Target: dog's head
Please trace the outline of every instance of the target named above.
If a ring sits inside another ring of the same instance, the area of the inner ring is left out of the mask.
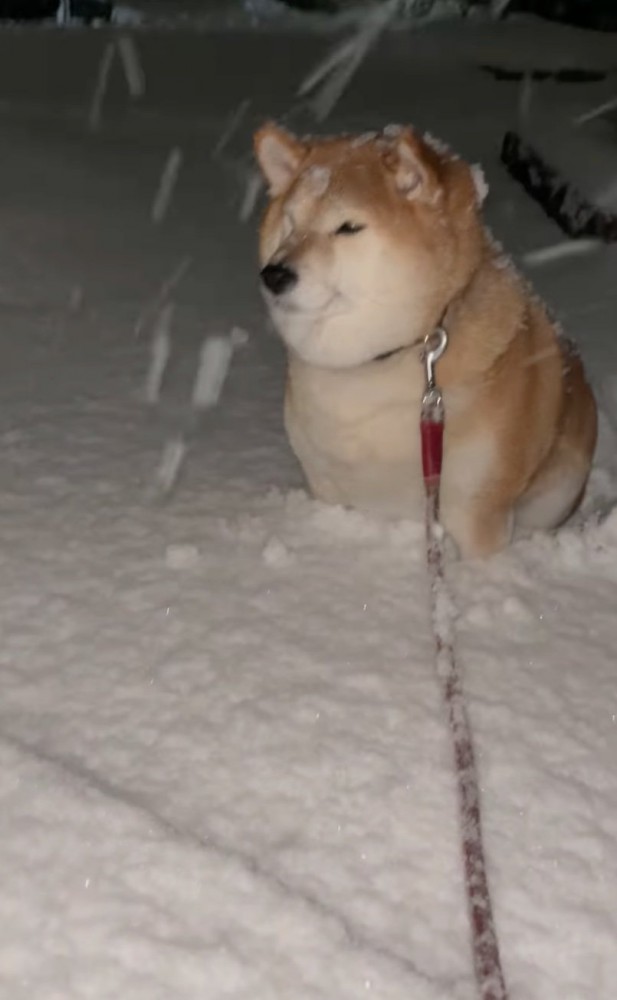
[[[304,141],[273,125],[266,125],[255,134],[256,155],[269,189],[270,201],[261,227],[260,246],[262,288],[275,325],[288,347],[309,363],[330,368],[351,367],[416,341],[438,322],[446,306],[474,270],[482,250],[478,187],[471,168],[432,140],[419,138],[410,128],[390,128],[377,135]]]

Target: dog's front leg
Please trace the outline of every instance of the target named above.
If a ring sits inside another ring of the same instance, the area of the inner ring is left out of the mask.
[[[441,489],[441,519],[444,527],[455,543],[462,558],[486,557],[506,547],[512,539],[514,520],[511,500],[497,466],[499,451],[493,432],[483,429],[459,439],[451,431],[446,433]]]
[[[484,558],[501,550],[509,544],[513,535],[514,517],[511,507],[497,506],[486,498],[476,498],[464,505],[446,508],[442,518],[444,527],[455,543],[462,558]]]

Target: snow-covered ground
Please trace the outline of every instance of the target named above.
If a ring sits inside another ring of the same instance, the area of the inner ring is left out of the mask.
[[[89,106],[106,32],[0,34],[0,437],[3,447],[0,531],[2,698],[0,704],[0,999],[23,1000],[472,1000],[474,995],[459,855],[456,796],[448,733],[432,662],[421,529],[412,523],[388,526],[315,503],[306,494],[282,431],[283,356],[265,321],[256,285],[255,220],[239,222],[251,123],[285,111],[303,74],[323,55],[327,39],[299,34],[152,32],[135,35],[146,75],[146,95],[129,108],[119,64],[115,65],[98,132],[87,130]],[[502,954],[513,1000],[614,1000],[617,977],[617,512],[617,372],[615,250],[604,247],[576,256],[549,254],[529,271],[583,351],[603,406],[602,439],[584,523],[522,543],[490,562],[449,567],[459,618],[458,636],[481,773],[486,841]],[[564,239],[497,163],[502,133],[516,118],[520,86],[494,82],[477,64],[499,60],[524,65],[550,51],[553,63],[610,66],[608,39],[546,26],[456,26],[388,36],[368,59],[326,126],[332,131],[410,119],[483,163],[490,182],[490,224],[517,259]],[[236,352],[220,406],[192,425],[189,401],[204,336],[247,329],[250,341]],[[147,321],[162,283],[180,266],[185,272],[173,292],[170,366],[158,406],[143,402],[153,328]],[[597,85],[536,85],[531,102],[568,120],[615,95],[615,76]],[[151,495],[165,444],[189,426],[188,450],[176,489],[164,504]],[[152,223],[152,207],[163,168],[174,148],[182,152],[174,195],[162,222]],[[220,159],[210,156],[231,114],[247,96],[253,102]]]

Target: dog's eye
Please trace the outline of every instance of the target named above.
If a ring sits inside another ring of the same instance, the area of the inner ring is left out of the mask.
[[[335,231],[335,235],[353,235],[360,232],[366,228],[363,224],[359,224],[348,221],[344,221]]]

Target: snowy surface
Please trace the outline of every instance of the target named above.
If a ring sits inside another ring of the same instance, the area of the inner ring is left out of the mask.
[[[97,131],[88,128],[88,104],[108,34],[33,32],[0,34],[0,339],[3,464],[0,529],[3,696],[0,705],[0,999],[22,1000],[474,1000],[459,854],[455,789],[447,727],[433,666],[421,529],[412,523],[388,526],[309,500],[282,431],[283,352],[268,329],[257,290],[254,221],[240,223],[251,124],[288,108],[299,81],[324,54],[324,38],[143,32],[135,37],[146,78],[146,95],[131,105],[116,62]],[[459,614],[458,635],[481,774],[487,852],[503,958],[512,1000],[614,1000],[617,977],[617,512],[617,374],[615,248],[599,247],[581,255],[546,255],[532,277],[583,351],[602,405],[602,438],[584,521],[516,546],[488,563],[451,566],[450,577]],[[450,28],[389,36],[368,59],[327,125],[332,132],[412,119],[485,167],[491,225],[516,258],[564,240],[497,163],[502,133],[516,118],[519,86],[495,82],[476,67],[491,49],[489,29],[457,26],[458,50]],[[236,353],[218,407],[197,415],[190,403],[205,336],[225,336],[236,326],[251,335]],[[146,401],[161,285],[176,271],[165,372]],[[544,89],[566,118],[610,98],[614,82]],[[180,476],[166,503],[151,492],[166,444],[176,439],[186,444]],[[496,26],[492,59],[527,60],[536,36]],[[151,210],[171,150],[182,150],[182,166],[164,217],[153,226]],[[568,31],[566,59],[606,65],[606,40]],[[220,157],[210,156],[236,107],[247,96],[252,106]],[[567,35],[556,30],[555,53]]]

